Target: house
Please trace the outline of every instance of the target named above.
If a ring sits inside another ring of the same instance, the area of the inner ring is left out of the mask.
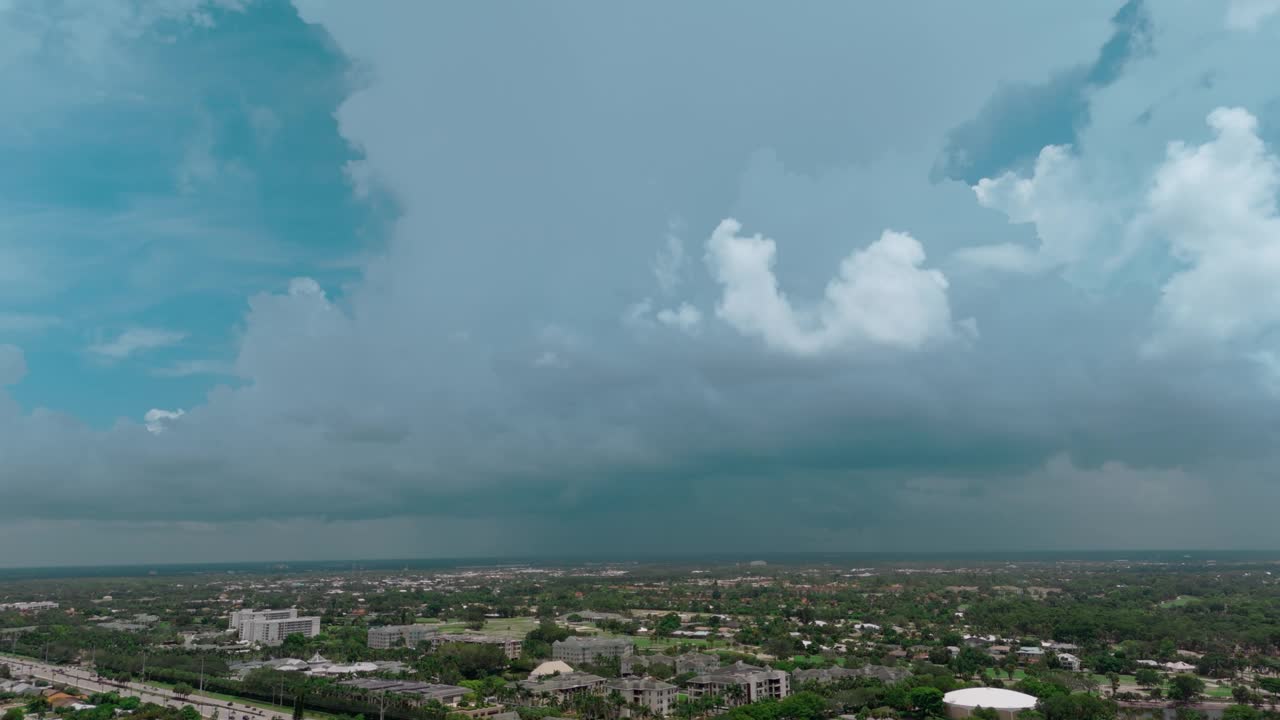
[[[1171,662],[1163,664],[1164,669],[1170,672],[1181,673],[1194,672],[1197,666],[1181,661]]]
[[[630,705],[636,705],[646,708],[655,716],[664,717],[670,714],[675,704],[678,688],[674,685],[652,678],[625,677],[606,681],[604,687],[607,693],[618,693]],[[630,717],[630,710],[623,708],[624,717]]]
[[[1070,653],[1061,652],[1057,654],[1057,659],[1060,665],[1064,668],[1074,672],[1079,672],[1081,669],[1081,662],[1078,657]]]
[[[552,651],[553,659],[576,665],[596,663],[602,660],[618,659],[634,653],[634,643],[630,639],[619,638],[571,637],[552,643]]]
[[[1037,661],[1043,658],[1045,653],[1042,648],[1034,646],[1024,646],[1017,649],[1017,655],[1019,659],[1025,662],[1032,662]]]
[[[517,682],[519,687],[543,702],[551,701],[564,702],[576,696],[588,694],[597,694],[602,691],[605,681],[603,677],[588,673],[575,672],[566,674],[547,676]]]
[[[786,672],[768,667],[763,668],[739,662],[690,679],[686,685],[689,695],[694,699],[709,696],[719,696],[726,708],[767,699],[782,699],[790,695],[790,677]]]

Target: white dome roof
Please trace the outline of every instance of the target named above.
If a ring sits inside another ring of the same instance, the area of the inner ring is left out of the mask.
[[[1006,689],[982,687],[955,690],[945,694],[943,700],[947,704],[959,707],[972,708],[980,707],[996,709],[1005,709],[1010,710],[1034,708],[1037,702],[1037,698],[1027,694]]]

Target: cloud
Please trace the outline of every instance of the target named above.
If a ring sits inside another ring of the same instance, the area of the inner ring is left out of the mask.
[[[1251,31],[1256,30],[1262,23],[1273,15],[1280,11],[1280,0],[1229,0],[1225,22],[1228,29]]]
[[[1047,146],[1075,144],[1078,134],[1089,122],[1093,94],[1117,81],[1126,67],[1150,52],[1153,27],[1146,0],[1127,0],[1111,19],[1112,34],[1092,62],[1060,71],[1044,82],[1004,86],[987,101],[976,117],[952,129],[947,135],[946,144],[935,165],[933,173],[936,178],[950,178],[974,184],[983,178],[996,177],[1034,156]]]
[[[154,408],[146,412],[144,419],[145,429],[152,434],[158,434],[164,432],[171,427],[173,423],[185,414],[184,410],[180,409],[172,411]]]
[[[664,309],[658,312],[656,317],[659,322],[667,326],[679,329],[685,332],[692,333],[697,331],[701,323],[702,313],[695,307],[686,302],[675,309]]]
[[[652,270],[659,287],[664,294],[671,294],[676,290],[680,282],[685,262],[685,253],[683,243],[679,236],[675,234],[674,229],[666,235],[666,243],[664,247],[657,255],[653,263]]]
[[[983,178],[973,188],[978,204],[1007,215],[1010,224],[1033,224],[1041,245],[1034,249],[1015,244],[981,245],[962,249],[955,254],[961,262],[988,269],[1010,272],[1031,273],[1072,264],[1080,260],[1092,243],[1096,242],[1101,223],[1102,208],[1086,195],[1087,189],[1078,161],[1067,147],[1047,146],[1038,155],[1031,178],[1023,178],[1010,171],[996,178]]]
[[[1277,213],[1276,193],[1280,188],[1280,163],[1258,135],[1258,120],[1245,109],[1222,107],[1211,112],[1206,119],[1215,136],[1199,146],[1176,141],[1169,144],[1165,161],[1157,170],[1148,194],[1145,211],[1135,220],[1134,232],[1167,242],[1172,255],[1187,266],[1164,283],[1156,313],[1156,330],[1143,349],[1155,355],[1178,349],[1209,349],[1233,342],[1257,340],[1280,324],[1280,255],[1280,217]]]
[[[0,387],[16,384],[24,377],[27,371],[24,354],[21,349],[14,345],[0,344]]]
[[[210,360],[194,360],[175,363],[171,366],[153,369],[151,374],[162,377],[178,378],[205,375],[234,375],[234,368],[230,363]]]
[[[61,324],[61,319],[52,315],[14,312],[0,312],[0,332],[19,333],[30,332],[47,329]]]
[[[92,344],[87,348],[90,353],[112,359],[124,359],[137,353],[175,345],[186,338],[186,333],[154,328],[132,328],[122,332],[112,340]]]
[[[757,336],[774,349],[801,356],[877,345],[914,351],[929,342],[951,337],[953,329],[947,294],[948,282],[940,271],[922,268],[926,256],[920,243],[907,234],[886,230],[877,241],[842,260],[838,277],[828,282],[822,302],[812,309],[795,309],[779,287],[774,271],[776,242],[761,235],[742,236],[740,223],[730,217],[719,224],[707,244],[707,262],[715,279],[724,289],[716,310],[717,316],[745,335]]]

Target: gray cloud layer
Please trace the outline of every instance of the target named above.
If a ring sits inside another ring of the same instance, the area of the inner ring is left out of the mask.
[[[1170,141],[1211,142],[1204,118],[1218,105],[1247,105],[1265,134],[1280,124],[1262,76],[1205,87],[1203,76],[1274,62],[1276,23],[1226,30],[1224,6],[1178,12],[1129,2],[1110,25],[1117,3],[990,5],[1000,27],[943,3],[926,24],[905,7],[838,4],[746,13],[710,4],[674,8],[546,5],[510,8],[362,5],[298,0],[303,19],[325,28],[366,79],[337,111],[344,137],[366,157],[353,171],[402,210],[386,248],[349,288],[323,288],[307,278],[251,298],[234,371],[243,381],[151,429],[132,421],[98,432],[60,415],[0,404],[0,450],[7,513],[38,523],[111,518],[136,534],[179,533],[247,533],[265,539],[324,519],[384,543],[359,544],[362,554],[477,554],[577,549],[588,536],[594,549],[903,549],[1000,547],[1016,536],[1021,547],[1263,546],[1280,541],[1263,516],[1278,494],[1270,474],[1280,417],[1266,367],[1272,322],[1246,344],[1153,356],[1142,352],[1169,281],[1170,232],[1161,231],[1117,270],[1096,273],[1083,256],[1010,275],[962,261],[966,247],[1045,244],[1058,226],[1002,215],[961,182],[929,180],[942,151],[999,174],[1025,152],[954,127],[1007,127],[1019,105],[998,101],[1008,83],[1044,83],[1037,92],[1077,103],[1079,88],[1058,88],[1061,69],[1093,64],[1088,116],[1064,108],[1069,157],[1083,168],[1068,200],[1101,196],[1107,212],[1089,239],[1109,255],[1126,242]],[[728,217],[776,241],[771,258],[711,240]],[[20,380],[23,355],[0,351],[0,383]],[[869,330],[881,324],[899,334],[912,307],[920,332],[906,336]],[[1265,255],[1280,238],[1265,236],[1252,247]],[[1221,32],[1196,35],[1210,19]],[[1209,47],[1190,61],[1182,50]]]

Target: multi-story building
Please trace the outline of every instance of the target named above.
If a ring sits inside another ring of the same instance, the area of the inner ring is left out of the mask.
[[[367,643],[369,648],[378,649],[386,649],[403,645],[409,648],[416,648],[419,644],[441,634],[438,629],[429,625],[416,624],[412,625],[392,625],[369,628],[367,635]]]
[[[527,691],[536,699],[544,702],[551,701],[564,702],[578,695],[597,694],[603,689],[605,681],[603,677],[587,673],[574,672],[521,681],[518,683],[519,687]]]
[[[553,659],[560,660],[573,665],[598,663],[602,660],[619,659],[634,653],[634,643],[630,640],[623,638],[570,637],[553,643],[552,648]]]
[[[508,659],[515,659],[520,656],[522,647],[522,640],[499,636],[474,633],[464,634],[436,634],[428,637],[433,647],[446,643],[456,643],[494,645],[500,647]]]
[[[257,621],[287,619],[298,618],[298,612],[296,608],[275,610],[241,610],[231,612],[229,620],[229,630],[240,631],[244,623],[251,621]]]
[[[646,707],[654,716],[663,717],[669,715],[674,707],[677,695],[677,686],[653,678],[625,677],[606,681],[604,685],[605,693],[618,692],[628,704]],[[630,709],[624,707],[623,712],[624,717],[630,717]]]
[[[306,637],[314,637],[320,633],[320,620],[319,616],[299,617],[295,608],[284,610],[275,610],[257,611],[253,610],[233,612],[230,619],[231,629],[238,631],[239,640],[266,645],[281,645],[289,635],[300,634]]]
[[[712,672],[721,666],[719,656],[703,653],[690,652],[675,657],[675,670],[678,675],[691,672],[700,674]]]
[[[768,667],[763,668],[739,662],[690,679],[687,684],[688,694],[694,698],[718,696],[723,706],[728,707],[757,702],[766,699],[782,699],[790,695],[790,680],[786,672]]]

